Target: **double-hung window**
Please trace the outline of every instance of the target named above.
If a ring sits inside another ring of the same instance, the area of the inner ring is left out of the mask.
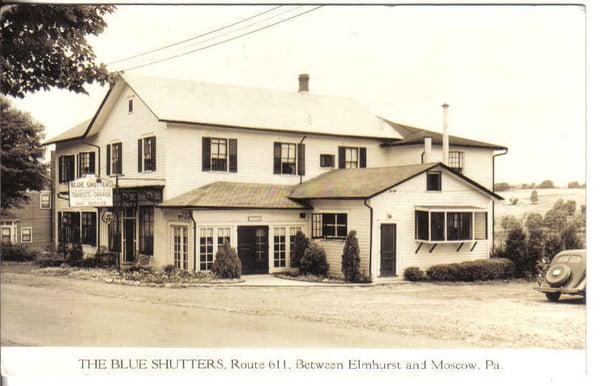
[[[155,135],[150,137],[146,137],[138,140],[138,172],[147,171],[156,171],[156,139]]]
[[[347,213],[314,213],[312,217],[312,238],[345,238],[347,235]]]
[[[40,209],[51,209],[51,194],[48,192],[41,192],[40,195]]]
[[[66,156],[60,156],[58,160],[59,162],[59,166],[58,170],[59,174],[59,183],[66,183],[75,179],[75,155],[68,155]]]
[[[79,177],[82,177],[86,175],[94,174],[96,173],[95,168],[95,152],[82,152],[78,154],[78,163]]]
[[[22,227],[21,230],[21,243],[31,243],[32,241],[32,228],[30,227]]]
[[[1,243],[4,244],[11,244],[12,242],[12,228],[10,227],[2,227],[1,230]]]
[[[305,175],[305,144],[274,142],[274,174],[295,175]]]
[[[231,243],[231,228],[218,228],[217,231],[217,250],[223,247],[224,247],[225,243]]]
[[[202,137],[202,171],[222,171],[237,172],[237,140],[229,138]]]
[[[346,147],[340,146],[338,149],[339,168],[341,169],[362,168],[366,168],[367,162],[367,149],[364,147]]]
[[[107,174],[110,175],[122,174],[122,143],[113,143],[107,145]]]

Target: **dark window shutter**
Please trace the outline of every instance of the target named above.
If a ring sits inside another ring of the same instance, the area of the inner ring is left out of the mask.
[[[339,169],[344,169],[345,167],[345,147],[339,147],[338,150],[338,155]]]
[[[274,142],[274,165],[273,170],[274,174],[281,174],[281,151],[282,151],[281,147],[281,143],[278,142]]]
[[[157,169],[157,162],[156,143],[156,138],[155,136],[150,138],[151,148],[151,169],[152,171],[156,171]]]
[[[111,146],[109,143],[106,148],[106,173],[108,177],[111,173]]]
[[[90,245],[95,246],[97,245],[97,214],[95,213],[91,213],[91,241]]]
[[[72,226],[73,233],[72,238],[73,242],[77,244],[81,242],[80,234],[81,226],[81,219],[80,212],[72,212],[72,221],[73,219]]]
[[[77,160],[77,164],[78,176],[81,177],[82,175],[82,159],[83,153],[78,153]]]
[[[117,172],[118,174],[122,174],[122,143],[118,143],[117,146],[117,155],[118,153],[117,160]]]
[[[63,182],[64,180],[63,170],[64,158],[63,156],[59,156],[58,159],[58,177],[59,183]]]
[[[209,137],[203,137],[202,140],[202,170],[205,171],[209,171],[210,169],[210,160],[211,152],[210,154],[211,149],[210,148],[211,142]]]
[[[137,156],[138,164],[138,172],[142,172],[143,152],[143,143],[142,139],[138,139],[137,147],[138,149],[138,158]]]
[[[228,140],[229,154],[229,172],[237,172],[237,139],[230,139]]]
[[[298,173],[301,177],[305,175],[305,144],[298,144]]]
[[[69,164],[68,180],[71,181],[75,179],[75,157],[73,156],[69,156]]]
[[[91,152],[89,153],[90,161],[90,173],[92,174],[96,174],[95,167],[95,152]]]
[[[367,149],[364,147],[360,147],[359,150],[359,167],[362,168],[366,168],[367,162]]]

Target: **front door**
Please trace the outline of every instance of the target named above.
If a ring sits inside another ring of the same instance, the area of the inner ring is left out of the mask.
[[[172,226],[172,232],[171,250],[173,261],[175,268],[183,270],[189,270],[188,247],[188,226]]]
[[[269,266],[268,261],[268,226],[240,226],[238,229],[238,251],[242,266],[242,274],[257,274],[268,273]]]
[[[392,276],[396,274],[396,224],[381,224],[381,249],[380,272],[381,276]]]

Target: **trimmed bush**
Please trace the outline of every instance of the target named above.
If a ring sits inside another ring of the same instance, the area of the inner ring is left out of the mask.
[[[427,269],[426,273],[429,279],[435,281],[465,281],[469,282],[476,281],[501,280],[513,278],[515,273],[515,266],[509,259],[497,258],[495,259],[484,259],[452,264],[446,264],[434,265]]]
[[[241,274],[241,262],[235,249],[231,248],[230,244],[226,241],[222,248],[219,248],[212,266],[212,271],[219,279],[229,279],[240,278]]]
[[[505,257],[511,260],[515,265],[515,267],[519,276],[528,276],[531,272],[532,268],[530,262],[527,249],[527,238],[522,226],[517,226],[509,231],[505,244]]]
[[[309,245],[309,240],[302,231],[298,231],[295,236],[295,241],[291,247],[291,251],[290,268],[299,268],[300,266],[301,260],[305,253],[305,251]]]
[[[352,230],[348,235],[345,242],[342,255],[342,271],[344,275],[345,281],[352,282],[361,282],[362,276],[360,269],[360,251],[357,238],[356,237],[356,231]]]
[[[2,260],[7,261],[14,261],[19,262],[30,261],[35,260],[37,256],[37,252],[25,246],[17,244],[2,244],[0,247],[0,255]]]
[[[415,282],[424,280],[426,277],[425,273],[421,268],[417,267],[409,267],[405,269],[404,273],[404,277],[406,280]]]
[[[300,270],[302,274],[307,274],[320,275],[325,276],[329,271],[329,264],[327,263],[325,250],[319,245],[313,242],[311,242],[306,250],[304,255],[300,263]]]

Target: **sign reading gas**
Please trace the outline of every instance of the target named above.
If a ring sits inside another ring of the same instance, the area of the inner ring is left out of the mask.
[[[69,183],[69,203],[70,207],[109,207],[113,206],[113,197],[112,182],[105,180],[98,180],[95,176],[91,175],[74,180]]]

